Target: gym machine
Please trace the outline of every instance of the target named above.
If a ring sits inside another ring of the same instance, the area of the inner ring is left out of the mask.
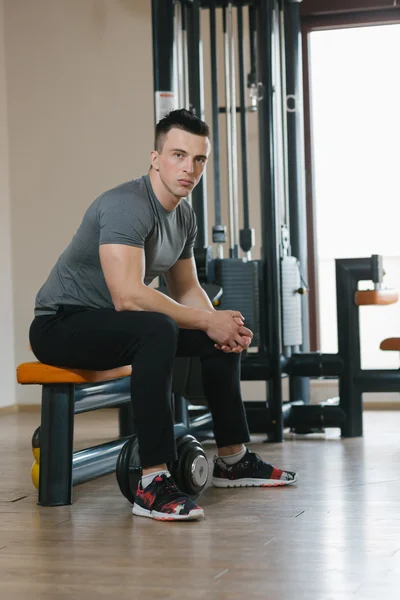
[[[124,374],[115,374],[115,379],[101,381],[100,383],[63,384],[56,382],[47,382],[42,384],[42,413],[41,424],[34,432],[32,438],[32,452],[35,459],[31,471],[32,482],[39,492],[38,503],[43,506],[56,506],[71,504],[73,487],[116,471],[117,480],[122,493],[132,504],[141,473],[137,437],[135,433],[130,392],[130,378],[125,372],[128,368],[123,368]],[[183,491],[193,498],[197,498],[205,487],[208,476],[208,465],[206,456],[200,442],[193,435],[194,426],[189,429],[182,424],[176,423],[173,428],[177,451],[177,460],[171,462],[168,466],[173,477]],[[73,451],[73,432],[75,415],[104,408],[118,408],[119,422],[119,434],[117,438],[95,446]],[[41,363],[29,363],[18,366],[18,379],[20,383],[41,383],[37,377],[32,380],[32,369]],[[67,370],[54,368],[58,377],[62,376]],[[48,371],[53,367],[46,366]]]
[[[241,310],[254,334],[253,346],[243,355],[241,375],[243,381],[266,381],[267,402],[245,402],[251,432],[266,433],[268,441],[281,442],[285,426],[300,434],[338,426],[343,437],[362,436],[362,411],[361,392],[366,391],[400,389],[400,372],[368,372],[360,369],[359,307],[354,298],[360,281],[373,281],[376,289],[382,288],[382,257],[336,260],[337,303],[339,354],[325,354],[309,351],[307,285],[304,275],[307,271],[307,231],[305,197],[304,137],[302,115],[302,75],[299,0],[152,0],[153,63],[156,122],[170,110],[183,107],[191,110],[211,126],[215,222],[211,230],[213,248],[208,243],[207,198],[205,178],[189,197],[197,217],[198,227],[195,255],[200,282],[220,286],[223,291],[218,303],[221,308]],[[176,361],[182,372],[178,418],[190,426],[191,414],[202,415],[204,429],[207,425],[207,407],[199,412],[202,396],[199,364],[194,358]],[[260,259],[254,260],[255,232],[250,226],[248,121],[256,118],[259,139]],[[309,378],[340,378],[340,401],[310,405]],[[289,403],[282,400],[282,378],[289,381]],[[226,190],[222,191],[223,153],[227,159]],[[222,215],[227,203],[229,228],[224,225]],[[205,87],[210,90],[211,102],[205,106]],[[224,130],[227,152],[222,151],[220,142]],[[205,65],[204,50],[207,42],[210,63]],[[218,69],[223,62],[224,77],[219,76]],[[246,64],[250,71],[245,79]]]

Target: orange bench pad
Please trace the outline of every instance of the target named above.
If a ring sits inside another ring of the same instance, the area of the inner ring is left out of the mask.
[[[380,345],[380,349],[386,351],[400,351],[400,338],[386,338],[388,339],[383,340]]]
[[[388,305],[393,304],[397,302],[399,297],[398,291],[393,289],[384,289],[380,290],[360,290],[355,293],[355,303],[357,306],[376,305]]]
[[[71,384],[90,383],[96,383],[126,377],[131,375],[131,366],[126,366],[109,370],[99,371],[94,371],[78,369],[71,369],[55,367],[35,361],[20,364],[17,368],[17,381],[21,384],[42,384],[65,383]]]

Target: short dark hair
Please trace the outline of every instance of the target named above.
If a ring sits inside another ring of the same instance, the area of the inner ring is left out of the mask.
[[[199,136],[209,137],[209,128],[207,124],[199,118],[192,112],[185,109],[179,109],[170,112],[162,119],[158,122],[156,126],[154,147],[158,152],[162,151],[164,140],[169,131],[174,128],[180,129]]]

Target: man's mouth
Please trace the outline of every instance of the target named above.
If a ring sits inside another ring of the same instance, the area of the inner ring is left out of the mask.
[[[183,179],[179,179],[178,182],[182,185],[186,187],[193,185],[193,182],[189,180]]]

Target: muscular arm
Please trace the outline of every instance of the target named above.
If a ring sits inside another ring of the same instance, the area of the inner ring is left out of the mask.
[[[209,309],[186,306],[181,304],[154,289],[150,288],[144,284],[145,264],[144,250],[138,247],[115,244],[102,244],[99,251],[102,269],[116,310],[149,311],[160,312],[173,318],[180,328],[204,330],[218,345],[229,345],[232,349],[238,346],[245,347],[245,343],[242,336],[251,335],[244,332],[243,321],[239,311],[214,311],[210,305]]]
[[[209,311],[214,311],[214,308],[208,296],[199,283],[194,258],[180,259],[173,266],[164,276],[167,284],[168,290],[172,298],[177,302],[185,306],[197,308]]]
[[[161,312],[173,318],[181,328],[199,329],[206,330],[208,323],[208,310],[200,308],[184,307],[174,300],[154,289],[144,285],[145,258],[143,249],[136,247],[117,244],[106,244],[100,246],[100,259],[103,272],[116,310],[119,311],[128,310]]]
[[[208,311],[215,311],[215,310],[208,296],[199,283],[194,258],[178,260],[164,277],[166,281],[169,292],[174,299],[182,305],[204,309]],[[252,339],[252,332],[246,328],[242,328],[239,332],[242,338],[241,343],[233,350],[240,351],[249,346]],[[232,347],[228,345],[224,345],[216,344],[217,347],[225,351],[232,351]],[[242,319],[239,320],[242,324]]]

